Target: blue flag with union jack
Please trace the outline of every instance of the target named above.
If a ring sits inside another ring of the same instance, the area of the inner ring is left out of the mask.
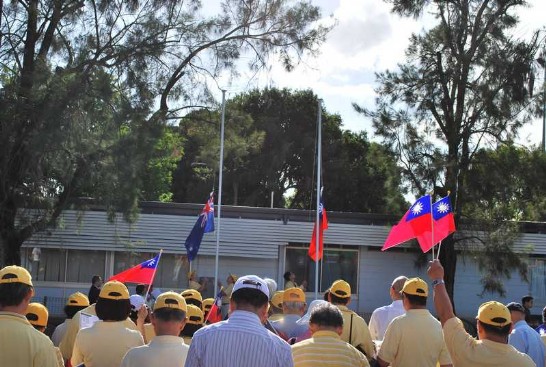
[[[187,251],[188,259],[189,261],[193,261],[197,255],[201,244],[204,233],[213,232],[214,230],[214,197],[212,192],[209,198],[197,220],[193,228],[187,238],[185,242],[185,247]]]

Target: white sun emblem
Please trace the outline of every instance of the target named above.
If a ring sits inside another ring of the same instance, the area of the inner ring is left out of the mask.
[[[419,202],[415,204],[412,209],[413,214],[416,215],[422,212],[423,208],[423,204],[420,202]]]
[[[440,203],[437,208],[437,211],[440,213],[447,213],[449,210],[449,205],[446,203]]]

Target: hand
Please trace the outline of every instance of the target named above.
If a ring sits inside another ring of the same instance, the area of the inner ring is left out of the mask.
[[[429,262],[429,267],[427,271],[428,277],[432,280],[440,279],[444,279],[444,269],[439,260],[435,259],[435,260]]]
[[[146,304],[143,304],[140,308],[137,313],[137,326],[139,323],[144,324],[145,321],[149,314],[149,312],[148,308]]]

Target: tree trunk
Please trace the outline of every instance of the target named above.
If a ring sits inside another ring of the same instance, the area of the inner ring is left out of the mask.
[[[456,270],[457,262],[457,254],[455,248],[455,244],[453,239],[453,235],[452,235],[442,241],[440,254],[439,259],[444,268],[444,278],[446,289],[450,298],[452,304],[455,312],[454,295],[454,287]]]

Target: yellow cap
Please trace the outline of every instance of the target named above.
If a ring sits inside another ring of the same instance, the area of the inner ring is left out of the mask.
[[[205,311],[209,311],[211,308],[214,302],[214,298],[207,298],[202,301],[203,309]]]
[[[47,308],[43,305],[39,303],[30,303],[27,308],[25,314],[26,312],[26,317],[31,324],[35,326],[46,327],[48,320],[48,312]]]
[[[182,311],[187,312],[187,305],[185,299],[179,294],[175,292],[170,291],[166,292],[160,294],[157,298],[154,305],[153,309],[154,311],[163,308],[170,308],[177,309]]]
[[[129,300],[130,296],[127,287],[123,283],[113,280],[115,281],[110,281],[104,284],[101,289],[99,294],[99,298],[115,300],[122,300],[126,299]]]
[[[86,307],[90,305],[90,303],[87,296],[83,294],[80,292],[76,292],[69,296],[67,300],[66,306],[84,306]]]
[[[204,315],[201,309],[198,307],[194,305],[189,304],[188,306],[187,304],[187,323],[189,324],[202,325],[204,322]]]
[[[229,273],[229,276],[232,277],[234,283],[235,282],[238,280],[238,276],[232,273]]]
[[[275,292],[272,298],[271,303],[274,307],[281,309],[282,308],[283,298],[284,291],[278,291],[276,292]]]
[[[180,294],[186,299],[192,299],[197,300],[200,302],[202,302],[202,296],[199,291],[192,289],[186,289]]]
[[[0,270],[0,284],[13,283],[22,283],[31,286],[33,286],[30,273],[26,269],[22,267],[11,265],[13,266],[7,266]]]
[[[420,296],[424,297],[428,297],[428,287],[427,283],[423,280],[419,278],[413,278],[406,280],[402,289],[402,292],[406,294]]]
[[[490,301],[482,304],[479,308],[477,318],[481,322],[490,325],[498,327],[502,327],[507,325],[511,323],[511,316],[510,312],[506,306],[501,303],[494,301]]]
[[[283,297],[283,302],[306,302],[306,298],[304,293],[302,289],[294,287],[293,288],[289,288],[284,290]]]
[[[330,293],[340,298],[347,298],[351,296],[351,288],[349,284],[346,281],[342,280],[336,280],[332,285],[330,288]]]

